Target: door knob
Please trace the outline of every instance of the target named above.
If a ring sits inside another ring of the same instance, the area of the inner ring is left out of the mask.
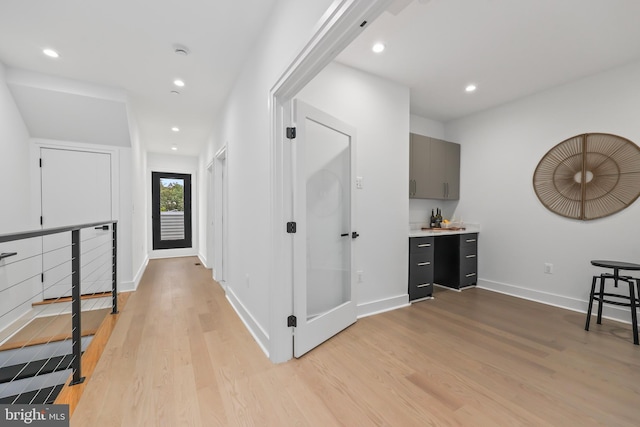
[[[345,233],[341,234],[341,237],[345,237],[349,235],[349,233]]]
[[[359,235],[357,232],[356,232],[352,232],[352,238],[354,239],[360,236]]]

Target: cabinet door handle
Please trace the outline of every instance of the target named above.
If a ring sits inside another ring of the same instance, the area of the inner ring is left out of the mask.
[[[429,243],[427,244],[420,244],[416,247],[421,248],[425,247],[429,247],[432,245]]]
[[[426,266],[431,264],[431,262],[425,262],[421,263],[418,263],[417,266]]]
[[[421,288],[426,287],[430,285],[430,283],[424,283],[426,284],[417,285],[417,288]]]
[[[476,273],[471,273],[469,274],[468,274],[464,277],[471,277],[476,276]]]
[[[2,259],[17,255],[17,252],[8,252],[6,253],[0,253],[0,260],[2,260]]]
[[[414,179],[413,182],[413,195],[415,196],[417,192],[417,180]]]
[[[475,253],[474,255],[467,255],[466,258],[475,258],[476,257]]]
[[[476,242],[476,239],[466,239],[466,241],[467,243]]]

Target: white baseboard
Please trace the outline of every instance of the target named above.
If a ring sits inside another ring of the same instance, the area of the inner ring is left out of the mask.
[[[269,357],[269,353],[268,349],[269,345],[269,335],[261,326],[236,296],[231,287],[226,287],[226,297],[244,324],[267,357]]]
[[[203,254],[199,253],[198,256],[199,259],[201,263],[205,268],[210,269],[211,269],[211,266],[209,266],[206,258]]]
[[[151,250],[148,256],[151,259],[174,258],[183,257],[198,256],[197,251],[192,248],[180,248],[178,249]]]
[[[409,306],[408,297],[408,293],[375,301],[358,304],[357,309],[357,317],[361,318]]]
[[[514,285],[482,279],[478,279],[477,287],[483,289],[505,294],[561,308],[586,314],[588,307],[588,301],[531,289],[519,287]],[[629,309],[610,305],[603,305],[603,317],[609,319],[625,323],[631,323]],[[595,303],[593,312],[597,314],[597,303]]]
[[[149,261],[148,254],[144,259],[141,265],[133,279],[133,281],[124,281],[120,283],[118,291],[121,292],[131,292],[136,291],[138,287],[142,277],[145,271]]]

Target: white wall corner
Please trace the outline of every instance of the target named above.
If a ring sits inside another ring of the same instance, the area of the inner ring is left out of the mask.
[[[198,255],[197,255],[201,263],[205,268],[210,269],[212,268],[209,264],[205,255],[200,252]]]
[[[138,270],[132,281],[125,281],[121,282],[119,288],[119,292],[129,292],[136,291],[138,287],[142,277],[145,271],[149,261],[149,257],[145,255],[145,258],[142,264]]]
[[[358,304],[357,309],[357,318],[362,318],[409,306],[409,297],[407,293],[400,295],[375,301]]]
[[[253,337],[266,356],[269,357],[269,335],[259,323],[246,308],[234,293],[232,287],[226,287],[226,297],[229,302]]]

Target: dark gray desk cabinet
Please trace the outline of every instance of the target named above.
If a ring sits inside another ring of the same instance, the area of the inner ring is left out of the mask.
[[[471,286],[477,283],[477,247],[478,233],[470,233],[468,234],[438,236],[436,239],[435,250],[435,272],[434,282],[440,285],[458,289]]]
[[[409,300],[413,301],[432,296],[433,291],[434,269],[434,237],[415,237],[409,239]]]
[[[431,296],[434,284],[459,289],[477,284],[477,249],[478,233],[442,235],[409,238],[409,301],[413,302]]]

